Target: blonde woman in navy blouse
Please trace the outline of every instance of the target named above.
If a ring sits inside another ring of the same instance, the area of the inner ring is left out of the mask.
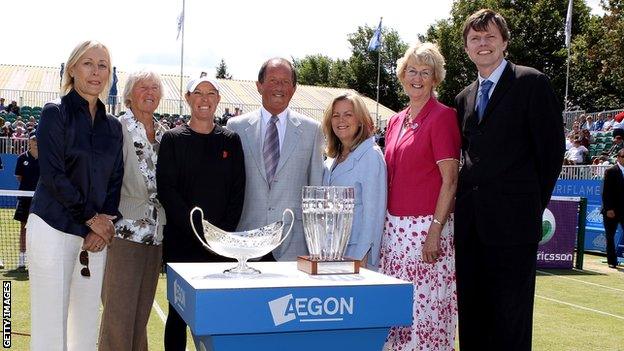
[[[62,80],[61,99],[44,105],[37,133],[40,173],[27,224],[27,243],[30,271],[31,323],[30,351],[96,350],[97,332],[101,288],[108,246],[115,232],[113,220],[122,218],[118,208],[123,175],[122,126],[116,118],[107,114],[103,102],[111,77],[111,60],[107,47],[97,41],[85,41],[76,46],[68,58]]]
[[[323,177],[323,185],[344,186],[351,186],[355,188],[355,204],[352,231],[345,255],[362,261],[369,268],[377,269],[379,261],[380,243],[382,235],[386,210],[386,166],[381,150],[374,140],[372,119],[361,97],[353,93],[346,93],[335,98],[325,112],[323,120],[323,129],[327,142],[327,157]]]

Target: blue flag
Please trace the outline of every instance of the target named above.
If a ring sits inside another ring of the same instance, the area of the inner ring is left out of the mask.
[[[378,26],[374,33],[369,42],[368,49],[370,51],[374,51],[378,50],[381,45],[381,36],[382,20],[381,18]]]
[[[177,19],[177,35],[176,40],[178,40],[181,32],[183,30],[184,24],[184,10],[182,10]]]
[[[113,67],[113,75],[111,85],[109,92],[108,102],[110,105],[114,105],[117,103],[117,99],[118,91],[117,86],[118,80],[116,71],[116,67]]]

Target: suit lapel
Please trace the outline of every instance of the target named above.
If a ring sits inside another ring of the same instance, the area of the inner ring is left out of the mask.
[[[353,155],[350,155],[347,159],[340,164],[336,165],[336,166],[330,175],[330,183],[328,184],[333,184],[333,181],[337,178],[344,174],[349,172],[353,169],[355,165],[355,161]]]
[[[400,140],[399,139],[401,131],[402,126],[407,113],[407,109],[406,109],[398,113],[401,113],[397,117],[393,122],[394,124],[388,128],[391,134],[387,135],[386,140],[392,140],[392,146],[387,148],[388,152],[393,153],[398,146]]]
[[[617,173],[617,176],[618,188],[624,187],[624,175],[623,175],[621,170],[617,164],[614,167]]]
[[[249,125],[245,131],[245,136],[248,144],[253,146],[250,150],[256,163],[256,165],[260,171],[261,174],[266,182],[266,173],[264,165],[264,160],[262,154],[262,147],[263,143],[261,129],[261,122],[262,124],[261,113],[259,109],[257,114],[249,120]]]
[[[413,139],[415,134],[421,129],[425,119],[427,118],[430,113],[434,108],[436,104],[436,101],[434,97],[431,97],[426,103],[418,114],[418,115],[414,117],[414,121],[416,124],[416,128],[407,128],[397,144],[397,147],[400,147],[401,145],[409,140]],[[403,115],[402,122],[405,120],[407,113]],[[403,122],[401,125],[401,127],[403,126]]]
[[[490,98],[488,103],[481,123],[488,118],[497,105],[508,90],[513,84],[515,68],[511,62],[507,62],[507,64]]]
[[[352,171],[365,153],[375,145],[374,137],[371,137],[362,142],[348,157],[345,161],[335,167],[330,176],[331,181],[330,184],[333,184],[333,180],[338,177],[344,174]]]
[[[300,127],[300,123],[301,123],[297,117],[288,112],[287,117],[286,130],[285,132],[284,143],[281,148],[280,153],[280,158],[275,172],[278,174],[288,159],[292,154],[300,138],[300,136],[303,132]]]
[[[475,111],[476,99],[479,84],[477,80],[471,84],[468,89],[466,97],[465,106],[464,116],[461,116],[463,120],[462,121],[462,130],[464,130],[467,122],[469,118],[477,118]]]

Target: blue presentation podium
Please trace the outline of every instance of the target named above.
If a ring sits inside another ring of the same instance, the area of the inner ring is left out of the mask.
[[[252,267],[262,270],[262,274],[244,278],[225,276],[222,271],[235,263],[172,263],[167,266],[167,298],[190,327],[197,350],[222,351],[307,351],[344,351],[349,350],[368,351],[381,351],[390,326],[407,326],[412,324],[412,313],[413,287],[411,283],[390,277],[365,269],[360,269],[360,274],[312,276],[298,270],[295,262],[252,262]]]

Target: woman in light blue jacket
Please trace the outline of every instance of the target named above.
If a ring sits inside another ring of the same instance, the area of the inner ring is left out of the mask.
[[[376,269],[379,261],[380,243],[385,219],[387,194],[386,167],[382,151],[375,142],[373,134],[373,122],[369,112],[360,96],[354,93],[346,93],[335,98],[325,111],[323,121],[323,129],[327,143],[327,157],[323,178],[323,185],[342,186],[353,186],[355,190],[355,206],[351,236],[346,251],[345,256],[360,260],[369,268]]]

